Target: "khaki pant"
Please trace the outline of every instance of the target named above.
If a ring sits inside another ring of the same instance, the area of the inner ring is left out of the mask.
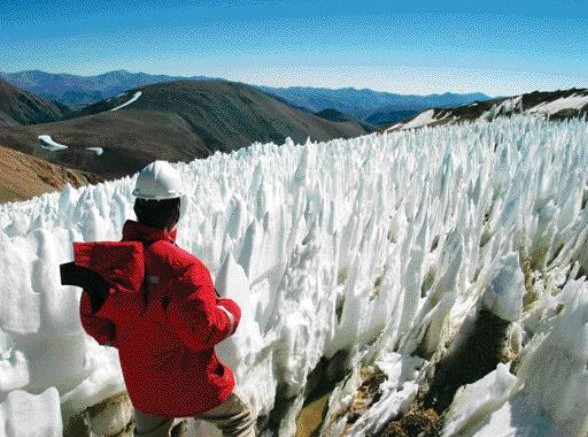
[[[223,436],[232,437],[254,437],[254,431],[255,421],[252,408],[247,401],[236,393],[232,393],[228,399],[224,403],[213,409],[193,417],[196,419],[208,421],[216,426],[223,432]],[[134,435],[144,437],[169,437],[174,418],[169,418],[147,415],[135,409],[135,416],[136,426]]]

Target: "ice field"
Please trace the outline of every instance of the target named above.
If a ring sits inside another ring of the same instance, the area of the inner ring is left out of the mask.
[[[222,288],[242,306],[244,317],[236,335],[217,348],[235,371],[239,384],[268,426],[267,435],[294,436],[295,418],[303,404],[308,377],[320,362],[343,356],[347,374],[332,394],[321,435],[368,435],[380,432],[390,420],[414,406],[423,383],[432,380],[438,361],[462,356],[464,345],[476,344],[477,320],[489,313],[507,339],[499,344],[501,359],[484,375],[458,390],[445,415],[442,435],[508,436],[585,436],[588,430],[588,123],[580,121],[554,122],[530,116],[438,128],[427,128],[323,143],[260,145],[178,166],[189,191],[179,226],[178,244],[201,258]],[[71,416],[125,390],[115,349],[98,346],[81,328],[78,313],[79,288],[60,286],[58,265],[72,260],[72,241],[118,240],[125,218],[133,218],[132,177],[76,190],[71,188],[25,202],[0,205],[0,436],[61,436]],[[379,398],[352,424],[345,415],[361,383],[360,368],[374,365],[385,377],[379,388]]]

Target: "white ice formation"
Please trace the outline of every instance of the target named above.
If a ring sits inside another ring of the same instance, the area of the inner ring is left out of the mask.
[[[523,112],[523,96],[517,96],[512,98],[506,99],[499,103],[492,106],[489,111],[485,112],[480,118],[482,120],[492,120],[499,116],[508,116],[514,114],[519,114]]]
[[[323,433],[361,435],[382,430],[391,419],[409,409],[423,380],[481,310],[489,311],[509,326],[504,361],[483,377],[458,390],[444,423],[444,435],[482,435],[585,436],[588,431],[588,226],[588,124],[580,121],[552,122],[531,116],[461,125],[299,145],[257,144],[245,149],[178,166],[189,192],[179,229],[179,245],[200,257],[245,312],[238,334],[218,348],[234,368],[243,392],[251,399],[260,416],[268,416],[279,402],[284,410],[272,432],[291,436],[309,374],[323,358],[328,359],[346,350],[350,374],[332,393]],[[59,286],[58,264],[72,260],[71,241],[119,240],[123,221],[132,215],[132,177],[95,186],[45,195],[26,202],[0,205],[0,428],[9,436],[31,435],[32,422],[18,419],[34,413],[38,435],[58,434],[73,414],[125,390],[115,349],[100,347],[82,332],[78,316],[79,289]],[[354,424],[346,423],[344,412],[360,382],[358,370],[369,361],[385,375],[378,400]]]

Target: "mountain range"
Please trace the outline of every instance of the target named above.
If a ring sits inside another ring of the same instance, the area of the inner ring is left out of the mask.
[[[451,93],[422,95],[406,95],[375,91],[370,89],[341,88],[337,89],[302,87],[274,88],[268,87],[260,87],[263,91],[278,96],[294,106],[305,108],[313,112],[317,112],[331,108],[350,115],[363,121],[373,124],[379,124],[390,120],[390,114],[399,113],[417,113],[422,110],[434,107],[450,107],[459,106],[476,101],[487,100],[491,98],[483,93],[460,94]]]
[[[204,76],[185,77],[181,76],[153,75],[142,73],[132,73],[125,70],[118,70],[92,76],[83,76],[63,73],[59,74],[45,72],[38,70],[32,70],[14,73],[0,73],[0,77],[15,86],[51,100],[57,101],[67,106],[73,110],[78,110],[86,106],[114,96],[127,90],[150,84],[183,80],[209,80],[214,79]]]
[[[260,90],[280,98],[289,104],[315,113],[328,109],[333,109],[352,116],[366,123],[377,125],[389,122],[395,122],[413,115],[424,109],[436,107],[453,107],[477,101],[487,100],[491,97],[481,93],[460,94],[450,93],[423,95],[405,95],[364,89],[346,88],[336,89],[305,87],[295,87],[281,88],[258,86]],[[34,70],[15,73],[0,73],[0,77],[14,85],[28,91],[65,105],[75,110],[111,97],[128,90],[151,84],[189,80],[223,80],[204,76],[189,77],[132,73],[125,70],[118,70],[94,76],[83,76],[67,74],[55,74]]]
[[[153,160],[188,161],[209,156],[217,151],[229,152],[256,142],[271,142],[281,143],[289,136],[296,142],[305,142],[308,137],[319,141],[344,137],[356,137],[370,131],[355,120],[332,121],[293,107],[248,85],[223,81],[208,81],[183,81],[150,85],[134,89],[67,115],[62,121],[24,126],[6,126],[0,129],[0,143],[46,159],[53,163],[93,173],[108,178],[132,174]]]
[[[479,120],[492,121],[495,117],[524,113],[545,116],[555,119],[588,116],[588,89],[576,89],[532,93],[511,97],[486,100],[483,94],[459,95],[449,93],[427,96],[401,96],[369,90],[294,88],[270,89],[222,80],[184,80],[169,82],[170,76],[155,76],[120,71],[95,77],[95,83],[84,90],[74,83],[78,76],[41,74],[46,80],[46,89],[59,90],[58,82],[69,78],[69,91],[85,92],[98,84],[107,95],[119,88],[139,81],[164,80],[160,83],[132,87],[75,111],[57,101],[53,101],[0,80],[0,145],[27,155],[2,149],[3,163],[0,172],[11,177],[3,179],[2,201],[13,200],[60,187],[68,181],[74,185],[132,174],[152,160],[188,161],[209,156],[217,151],[230,152],[257,142],[283,143],[287,136],[300,144],[308,138],[317,141],[360,136],[378,130],[394,131]],[[365,119],[372,120],[381,113],[377,129]],[[385,104],[380,111],[369,112],[371,97],[373,107]],[[20,77],[38,80],[37,71]],[[18,189],[18,175],[23,177],[22,191]],[[453,106],[463,100],[468,102],[460,106]],[[349,113],[360,114],[357,118]]]

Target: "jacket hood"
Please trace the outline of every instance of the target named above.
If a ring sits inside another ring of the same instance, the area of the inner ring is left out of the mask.
[[[175,228],[169,232],[162,230],[131,220],[127,220],[123,227],[123,241],[139,241],[149,243],[161,240],[166,240],[171,242],[175,242],[177,234],[177,228]]]

